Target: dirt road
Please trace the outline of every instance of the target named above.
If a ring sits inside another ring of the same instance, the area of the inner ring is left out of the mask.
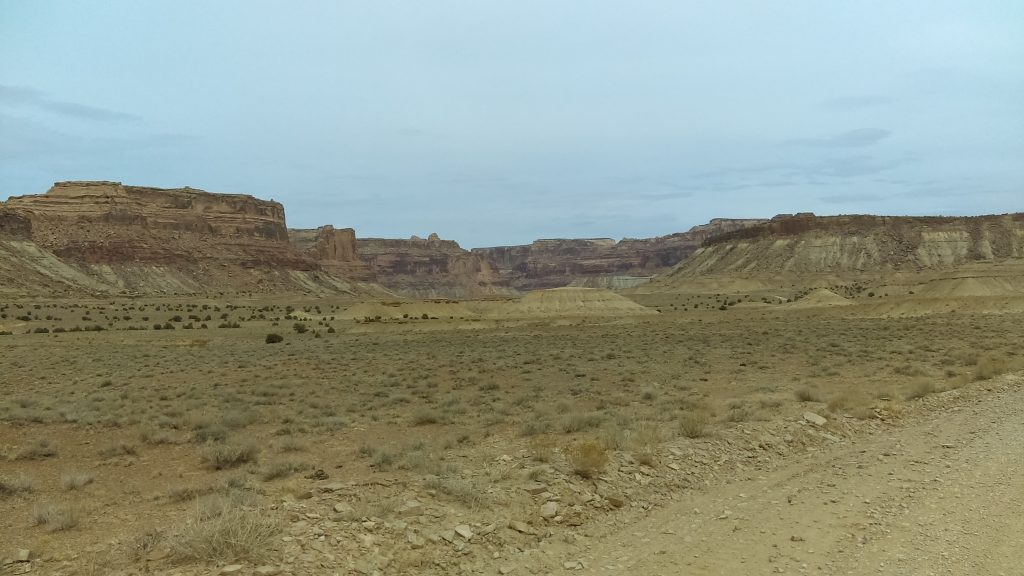
[[[864,437],[823,451],[804,454],[790,464],[752,480],[689,493],[640,522],[574,552],[588,574],[671,575],[714,575],[723,574],[1024,575],[1024,376],[1004,376],[985,390],[950,392],[944,405],[900,429]]]

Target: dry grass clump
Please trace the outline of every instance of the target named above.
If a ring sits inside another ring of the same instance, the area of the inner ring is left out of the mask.
[[[290,476],[294,473],[309,469],[310,465],[306,463],[288,460],[281,460],[269,464],[262,472],[261,477],[264,481],[269,481]]]
[[[57,452],[55,448],[51,446],[48,440],[44,439],[40,439],[16,452],[15,459],[21,460],[39,460],[56,456]]]
[[[600,443],[592,441],[589,441],[571,446],[567,449],[566,454],[575,474],[584,478],[591,478],[595,477],[603,471],[609,460],[606,450]]]
[[[692,439],[702,437],[707,435],[710,422],[710,416],[706,411],[700,410],[695,410],[682,413],[679,418],[679,429],[681,434],[685,437]]]
[[[855,418],[863,420],[874,418],[875,414],[872,408],[872,403],[870,398],[865,394],[857,392],[846,391],[832,397],[827,404],[827,409],[832,413],[849,415]]]
[[[801,402],[820,402],[821,398],[820,393],[816,390],[806,387],[802,387],[795,390],[794,395],[797,400]]]
[[[121,441],[105,447],[98,452],[101,458],[110,458],[118,456],[136,456],[138,451],[137,446]]]
[[[905,399],[910,400],[922,398],[928,395],[935,393],[937,389],[934,383],[929,380],[921,381],[914,385],[905,395]]]
[[[170,431],[151,427],[146,427],[140,433],[140,439],[143,443],[151,445],[170,444],[176,444],[178,441],[174,434]]]
[[[73,472],[62,475],[62,485],[65,490],[77,490],[93,483],[95,479],[93,474],[85,472]]]
[[[58,505],[47,503],[37,503],[33,505],[32,514],[33,525],[41,525],[48,531],[60,531],[72,528],[78,524],[78,514],[73,508],[67,505]]]
[[[1008,372],[1011,370],[1011,364],[1009,360],[1003,357],[999,357],[994,355],[984,355],[977,358],[974,373],[974,378],[976,381],[987,380]]]
[[[255,462],[259,452],[259,448],[253,444],[225,444],[221,445],[212,445],[207,447],[203,452],[201,458],[203,463],[208,467],[217,470],[229,469],[245,463]]]
[[[294,436],[288,435],[279,438],[273,442],[273,446],[276,451],[283,453],[297,452],[306,450],[306,445],[300,440]]]
[[[480,486],[470,481],[455,478],[431,477],[424,482],[424,487],[430,490],[434,490],[445,495],[471,509],[477,509],[485,507],[488,501],[485,490]]]
[[[20,475],[15,478],[0,476],[0,499],[10,497],[20,493],[33,491],[34,483],[32,479],[24,475]]]
[[[579,432],[600,426],[603,420],[602,415],[595,413],[571,412],[562,417],[559,421],[559,429],[566,434]]]
[[[264,511],[248,508],[231,498],[221,498],[219,507],[202,506],[198,502],[195,510],[183,524],[170,532],[167,538],[167,545],[173,556],[181,560],[207,562],[242,560],[259,560],[265,557],[271,540],[280,532],[279,521]]]

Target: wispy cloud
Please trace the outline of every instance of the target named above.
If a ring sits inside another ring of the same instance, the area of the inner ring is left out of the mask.
[[[785,145],[824,148],[842,148],[865,147],[873,145],[890,136],[892,132],[886,129],[874,128],[861,128],[826,137],[793,139],[784,142]]]
[[[0,105],[15,107],[30,107],[61,116],[98,122],[127,122],[139,120],[139,116],[109,109],[74,102],[52,99],[42,92],[31,88],[15,86],[0,85]]]

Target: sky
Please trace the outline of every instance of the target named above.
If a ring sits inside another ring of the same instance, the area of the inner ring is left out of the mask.
[[[406,237],[434,232],[468,247],[527,243],[539,237],[647,237],[678,232],[716,217],[770,217],[778,213],[957,215],[1024,211],[1024,1],[914,0],[664,0],[583,0],[137,1],[0,0],[0,196],[44,193],[55,180],[113,180],[130,184],[248,194],[284,203],[289,227],[352,226],[359,237]]]

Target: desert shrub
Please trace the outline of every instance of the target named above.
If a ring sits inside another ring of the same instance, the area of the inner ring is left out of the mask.
[[[710,423],[710,418],[707,412],[700,410],[695,410],[682,413],[679,418],[679,429],[681,434],[688,438],[697,438],[705,436]]]
[[[412,421],[413,425],[420,425],[435,424],[441,421],[441,416],[436,411],[425,408],[416,411],[412,417]]]
[[[78,524],[78,516],[76,511],[68,505],[56,505],[48,503],[35,503],[32,509],[32,516],[33,525],[42,525],[47,531],[60,531],[72,528]]]
[[[455,478],[435,477],[427,478],[423,486],[429,490],[434,490],[445,495],[469,508],[476,509],[485,507],[487,503],[487,497],[486,490],[472,482]]]
[[[264,481],[269,481],[290,476],[293,473],[308,469],[310,466],[306,463],[288,460],[280,460],[269,464],[262,472],[261,477]]]
[[[173,444],[177,442],[175,437],[171,432],[152,427],[142,428],[140,435],[140,440],[145,443],[153,445],[164,444]]]
[[[559,421],[559,427],[562,432],[567,434],[574,433],[594,428],[600,426],[603,420],[602,415],[595,413],[571,412],[562,417]]]
[[[118,456],[136,456],[138,451],[136,446],[122,441],[106,446],[99,451],[99,455],[103,458],[110,458]]]
[[[259,451],[258,447],[253,444],[224,444],[220,445],[212,445],[206,448],[201,456],[202,463],[210,468],[217,470],[229,469],[245,463],[255,462],[257,458]]]
[[[306,445],[296,437],[289,435],[280,438],[274,441],[273,445],[276,451],[284,453],[303,451],[306,449]]]
[[[794,395],[797,400],[801,402],[820,402],[821,398],[818,391],[806,387],[802,387],[794,391]]]
[[[296,333],[301,334],[308,332],[308,328],[304,323],[299,322],[293,324],[293,329]]]
[[[927,380],[918,383],[911,388],[904,397],[908,400],[922,398],[937,391],[935,384]]]
[[[16,459],[23,460],[38,460],[53,457],[57,455],[56,449],[50,445],[49,441],[45,439],[40,439],[21,449],[16,455]]]
[[[34,484],[31,478],[20,474],[18,477],[12,477],[0,476],[0,499],[16,495],[20,493],[32,491]]]
[[[206,421],[197,425],[193,431],[193,441],[197,443],[217,442],[221,442],[225,441],[228,435],[228,430],[224,425],[210,421]]]
[[[271,541],[280,531],[279,522],[264,511],[247,509],[238,503],[228,500],[219,511],[204,510],[199,506],[183,524],[171,531],[167,537],[167,545],[176,559],[188,561],[215,562],[250,560],[254,561],[262,559],[266,556]]]
[[[75,472],[62,475],[61,481],[65,490],[76,490],[93,483],[94,477],[91,473],[81,472]]]
[[[584,478],[593,478],[603,471],[609,460],[608,456],[605,449],[599,442],[589,441],[571,446],[567,449],[567,457],[573,469],[574,473]]]
[[[1010,362],[1005,358],[998,357],[993,355],[983,355],[978,358],[976,362],[974,374],[974,379],[978,381],[990,379],[1010,371],[1011,367]]]
[[[270,344],[279,343],[285,339],[280,334],[274,333],[266,334],[265,341],[266,344]]]

